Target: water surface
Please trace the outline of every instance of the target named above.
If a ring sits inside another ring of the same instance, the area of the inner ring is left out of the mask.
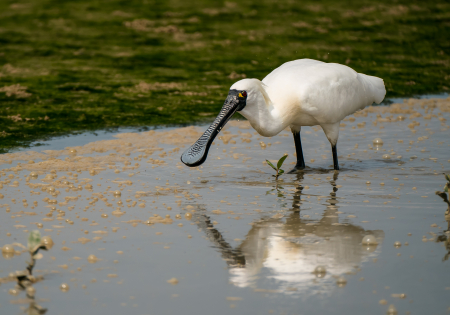
[[[37,303],[48,310],[48,314],[123,314],[182,314],[384,314],[392,304],[400,314],[447,314],[450,306],[449,243],[447,205],[434,193],[445,185],[444,173],[450,173],[449,100],[409,100],[405,104],[369,108],[342,122],[338,147],[341,171],[333,172],[330,145],[320,128],[303,128],[301,134],[307,169],[297,175],[284,174],[277,183],[264,159],[275,160],[288,153],[284,167],[287,171],[295,162],[292,134],[287,130],[272,138],[262,138],[245,122],[231,121],[212,146],[208,159],[201,167],[190,169],[179,162],[180,154],[201,135],[203,128],[195,127],[116,134],[114,138],[79,145],[68,136],[64,149],[59,139],[35,152],[19,152],[1,155],[0,245],[17,242],[25,244],[29,231],[37,229],[54,240],[55,246],[37,262],[35,273],[45,278],[34,285]],[[2,313],[19,314],[31,306],[23,291],[16,296],[7,293],[16,283],[6,281],[0,285],[0,309]],[[0,277],[25,268],[28,253],[1,258]],[[377,238],[378,245],[362,245],[362,239],[369,234]],[[372,140],[378,137],[384,141],[383,146],[374,146]],[[91,253],[100,259],[93,264],[86,259]],[[63,282],[71,288],[66,293],[59,290]],[[29,175],[37,171],[38,178]]]

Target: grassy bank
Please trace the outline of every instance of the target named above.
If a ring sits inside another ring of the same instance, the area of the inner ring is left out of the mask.
[[[3,151],[48,136],[79,130],[121,126],[183,124],[212,119],[221,107],[230,85],[243,76],[261,78],[285,61],[301,58],[309,58],[347,64],[357,71],[384,78],[390,97],[446,91],[450,86],[450,4],[446,1],[330,1],[246,1],[232,2],[212,1],[88,0],[64,1],[48,0],[0,1],[0,147]]]

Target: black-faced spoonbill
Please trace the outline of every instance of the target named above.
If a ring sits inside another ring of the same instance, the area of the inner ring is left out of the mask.
[[[380,103],[384,98],[386,92],[383,80],[379,78],[359,73],[344,65],[329,63],[308,59],[300,59],[283,64],[268,75],[261,81],[257,79],[244,79],[234,83],[231,87],[227,98],[218,116],[201,137],[188,149],[181,155],[181,161],[188,166],[192,167],[199,166],[206,160],[209,148],[216,136],[236,111],[245,117],[259,134],[266,137],[273,137],[289,126],[294,137],[297,159],[296,167],[289,173],[295,172],[305,168],[300,134],[301,126],[311,126],[320,125],[332,146],[334,169],[339,170],[336,145],[338,138],[340,121],[346,117],[363,108],[374,103]]]

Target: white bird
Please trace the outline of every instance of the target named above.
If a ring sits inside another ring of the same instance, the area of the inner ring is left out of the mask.
[[[334,169],[339,170],[336,145],[338,140],[340,121],[346,117],[365,107],[382,101],[386,93],[384,83],[381,78],[358,73],[349,67],[341,64],[329,63],[308,59],[301,59],[285,63],[273,71],[261,81],[257,79],[245,79],[238,81],[231,86],[228,96],[218,116],[197,142],[184,152],[181,157],[181,161],[191,167],[201,165],[206,159],[209,148],[214,139],[226,123],[237,110],[245,117],[259,134],[266,137],[273,137],[289,126],[294,136],[297,158],[296,166],[291,172],[296,172],[305,168],[300,135],[301,127],[320,125],[332,147]]]

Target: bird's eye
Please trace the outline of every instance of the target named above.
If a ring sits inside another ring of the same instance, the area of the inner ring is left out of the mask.
[[[243,97],[247,97],[247,92],[245,91],[242,92]]]

